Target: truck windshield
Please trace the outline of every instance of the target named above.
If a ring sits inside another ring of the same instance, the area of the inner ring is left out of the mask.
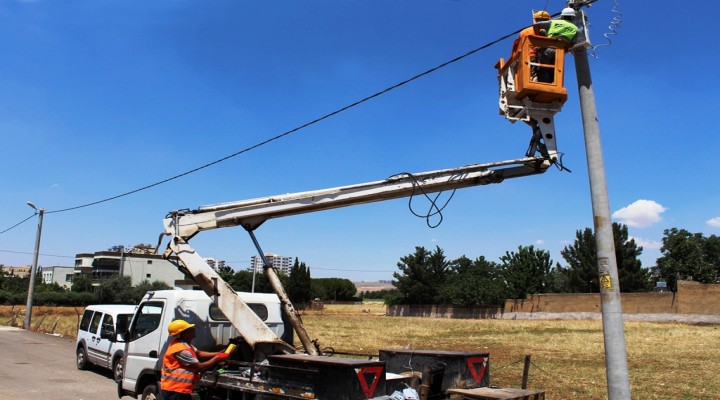
[[[133,324],[130,330],[130,340],[135,340],[144,336],[156,330],[160,325],[163,307],[163,302],[147,302],[142,304],[136,313],[136,317],[133,321]]]

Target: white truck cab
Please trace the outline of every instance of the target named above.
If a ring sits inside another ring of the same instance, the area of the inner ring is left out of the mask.
[[[239,336],[238,332],[214,303],[203,291],[185,290],[177,289],[147,292],[139,304],[125,336],[126,345],[125,350],[126,354],[123,378],[118,386],[118,394],[149,399],[155,398],[159,390],[159,380],[163,354],[173,337],[169,336],[167,327],[174,319],[182,319],[195,325],[196,333],[193,345],[202,350],[215,351],[226,346],[230,340]],[[277,336],[291,343],[293,330],[285,327],[286,322],[282,314],[279,298],[274,294],[237,292],[240,297]]]

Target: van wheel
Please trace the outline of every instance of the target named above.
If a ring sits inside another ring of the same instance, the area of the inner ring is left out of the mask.
[[[85,347],[80,346],[77,350],[76,355],[76,363],[77,369],[81,370],[85,370],[89,367],[87,359],[87,354],[84,348]]]
[[[112,368],[115,382],[119,382],[122,380],[123,376],[123,357],[119,356],[118,355],[113,362]]]
[[[158,400],[159,398],[158,392],[156,384],[150,384],[144,387],[141,397],[141,400]]]

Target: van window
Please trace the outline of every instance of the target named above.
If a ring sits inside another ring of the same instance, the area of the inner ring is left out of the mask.
[[[268,311],[267,307],[263,304],[257,303],[246,303],[250,308],[262,321],[266,321],[268,318]],[[209,314],[210,318],[217,321],[228,321],[228,319],[222,312],[216,304],[210,304]]]
[[[102,316],[102,312],[96,312],[93,317],[90,324],[89,331],[92,333],[98,333],[98,326],[100,325],[100,321]]]
[[[85,310],[81,321],[79,329],[83,331],[87,331],[89,327],[93,312],[92,310]]]
[[[127,332],[128,327],[129,323],[132,318],[132,314],[119,314],[117,317],[116,327],[116,331],[118,334]]]
[[[144,336],[158,329],[161,321],[162,312],[164,304],[161,302],[146,302],[141,305],[136,313],[137,317],[133,322],[133,326],[131,328],[131,333],[130,340],[135,340]]]
[[[114,321],[112,315],[109,314],[105,314],[102,323],[102,330],[110,330],[114,331],[115,327],[114,325]]]

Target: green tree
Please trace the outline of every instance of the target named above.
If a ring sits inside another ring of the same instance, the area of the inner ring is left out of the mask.
[[[225,264],[226,263],[223,263],[217,267],[217,272],[220,277],[220,278],[229,283],[232,279],[235,274],[235,272],[230,266]]]
[[[569,275],[568,270],[564,268],[558,263],[556,263],[555,267],[550,271],[548,279],[549,289],[548,287],[547,293],[569,293]]]
[[[448,275],[446,282],[440,289],[438,299],[440,303],[461,306],[471,306],[478,305],[485,306],[502,304],[506,298],[506,291],[502,281],[500,268],[498,264],[487,260],[481,256],[473,261],[463,255],[450,263]]]
[[[366,291],[362,294],[364,299],[373,299],[375,300],[380,299],[384,300],[389,296],[394,296],[398,295],[398,290],[394,288],[392,289],[384,289],[373,291]]]
[[[146,280],[144,280],[131,289],[131,297],[132,299],[131,304],[138,304],[144,295],[149,291],[165,290],[172,289],[172,287],[162,281],[157,280],[151,283]]]
[[[685,279],[705,283],[716,283],[720,274],[720,238],[714,235],[707,238],[700,233],[691,233],[684,229],[671,228],[664,231],[663,244],[661,248],[662,255],[657,261],[655,271],[659,277],[665,279],[671,291],[675,291],[677,287],[677,279]]]
[[[255,280],[254,291],[258,293],[274,293],[273,289],[265,275],[261,272],[253,273],[252,269],[237,271],[227,278],[224,278],[231,286],[235,291],[251,292],[253,287],[253,274]],[[287,286],[287,276],[282,271],[278,271],[278,277],[285,288]]]
[[[95,293],[98,302],[105,304],[132,304],[136,303],[135,296],[131,283],[131,278],[128,276],[114,276],[104,281],[96,288]]]
[[[314,278],[311,282],[313,297],[317,297],[323,300],[336,301],[353,301],[358,290],[350,280],[342,278]]]
[[[37,293],[54,292],[65,292],[66,290],[57,283],[55,282],[48,284],[40,282],[35,284],[35,292]]]
[[[396,265],[400,271],[393,274],[394,279],[393,284],[400,293],[399,297],[393,300],[397,304],[432,304],[436,302],[440,289],[447,279],[449,263],[446,260],[443,251],[437,246],[434,252],[430,252],[423,247],[415,247],[415,253],[402,257]]]
[[[92,292],[92,283],[90,279],[85,275],[78,275],[74,277],[71,289],[72,292]]]
[[[569,292],[588,292],[595,293],[599,292],[599,276],[597,258],[597,250],[594,233],[590,228],[586,228],[582,231],[576,231],[576,239],[572,246],[566,246],[560,253],[568,264],[568,268],[564,270],[567,275],[568,288]],[[621,292],[636,292],[649,290],[650,280],[650,274],[648,270],[642,267],[641,261],[638,259],[643,249],[637,245],[634,239],[629,239],[627,226],[623,224],[612,223],[615,252],[619,279],[619,284]]]
[[[645,292],[651,290],[650,270],[643,267],[639,257],[642,254],[643,248],[638,246],[635,241],[629,237],[627,226],[623,224],[613,223],[613,232],[616,257],[619,279],[619,285],[621,292]]]
[[[550,273],[553,262],[550,258],[549,252],[540,249],[536,249],[532,246],[519,246],[517,252],[507,252],[504,256],[500,257],[502,264],[502,276],[507,289],[507,293],[510,298],[519,299],[525,298],[528,294],[541,293],[546,293],[550,286]]]
[[[297,304],[310,302],[312,299],[311,277],[309,268],[305,264],[304,262],[299,262],[298,258],[295,258],[294,264],[289,273],[287,287],[286,286],[287,293],[291,301]]]
[[[30,280],[29,277],[21,277],[14,275],[7,274],[3,280],[1,289],[11,293],[16,293],[27,292],[29,285]]]

